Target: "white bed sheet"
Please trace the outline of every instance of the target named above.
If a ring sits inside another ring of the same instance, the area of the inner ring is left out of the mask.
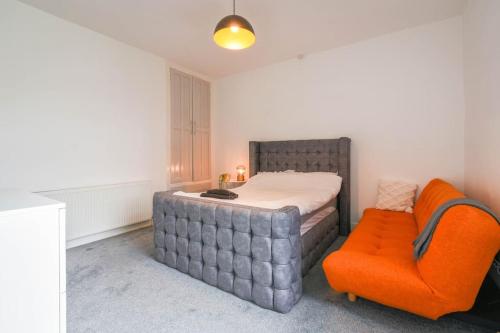
[[[341,178],[335,174],[327,175],[323,173],[306,173],[284,172],[279,172],[275,173],[267,173],[259,174],[249,179],[248,183],[238,188],[230,190],[238,194],[238,198],[233,200],[227,200],[203,197],[200,197],[200,193],[190,193],[179,191],[173,194],[186,197],[198,198],[209,201],[224,202],[269,209],[277,209],[287,206],[298,206],[301,215],[307,214],[319,208],[335,197],[339,194],[341,183]]]

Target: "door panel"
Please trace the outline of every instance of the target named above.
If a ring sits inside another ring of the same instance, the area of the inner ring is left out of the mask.
[[[210,97],[210,87],[209,83],[197,78],[193,78],[193,160],[193,180],[198,181],[210,179]]]
[[[192,180],[192,152],[193,138],[192,134],[193,130],[192,113],[192,77],[181,72],[171,69],[170,73],[171,79],[171,163],[170,167],[171,183],[188,182]]]

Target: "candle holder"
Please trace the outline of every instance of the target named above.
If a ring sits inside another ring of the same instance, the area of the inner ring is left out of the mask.
[[[246,167],[242,165],[238,165],[236,168],[237,172],[237,181],[244,181],[245,179]]]

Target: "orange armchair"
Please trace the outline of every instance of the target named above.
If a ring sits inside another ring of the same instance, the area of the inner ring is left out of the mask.
[[[500,249],[500,227],[491,216],[479,209],[468,206],[458,206],[450,208],[442,217],[427,251],[418,261],[413,258],[413,242],[424,228],[433,212],[448,200],[465,197],[450,184],[436,178],[425,187],[415,205],[414,214],[379,210],[370,208],[365,211],[358,225],[339,250],[329,255],[323,262],[323,268],[330,286],[337,291],[349,293],[351,301],[355,299],[355,295],[433,319],[448,313],[469,310],[473,305],[479,289],[496,254]]]

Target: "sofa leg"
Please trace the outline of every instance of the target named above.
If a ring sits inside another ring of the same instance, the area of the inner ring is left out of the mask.
[[[351,302],[355,302],[357,298],[357,296],[351,293],[348,293],[347,296],[348,296],[348,300]]]

